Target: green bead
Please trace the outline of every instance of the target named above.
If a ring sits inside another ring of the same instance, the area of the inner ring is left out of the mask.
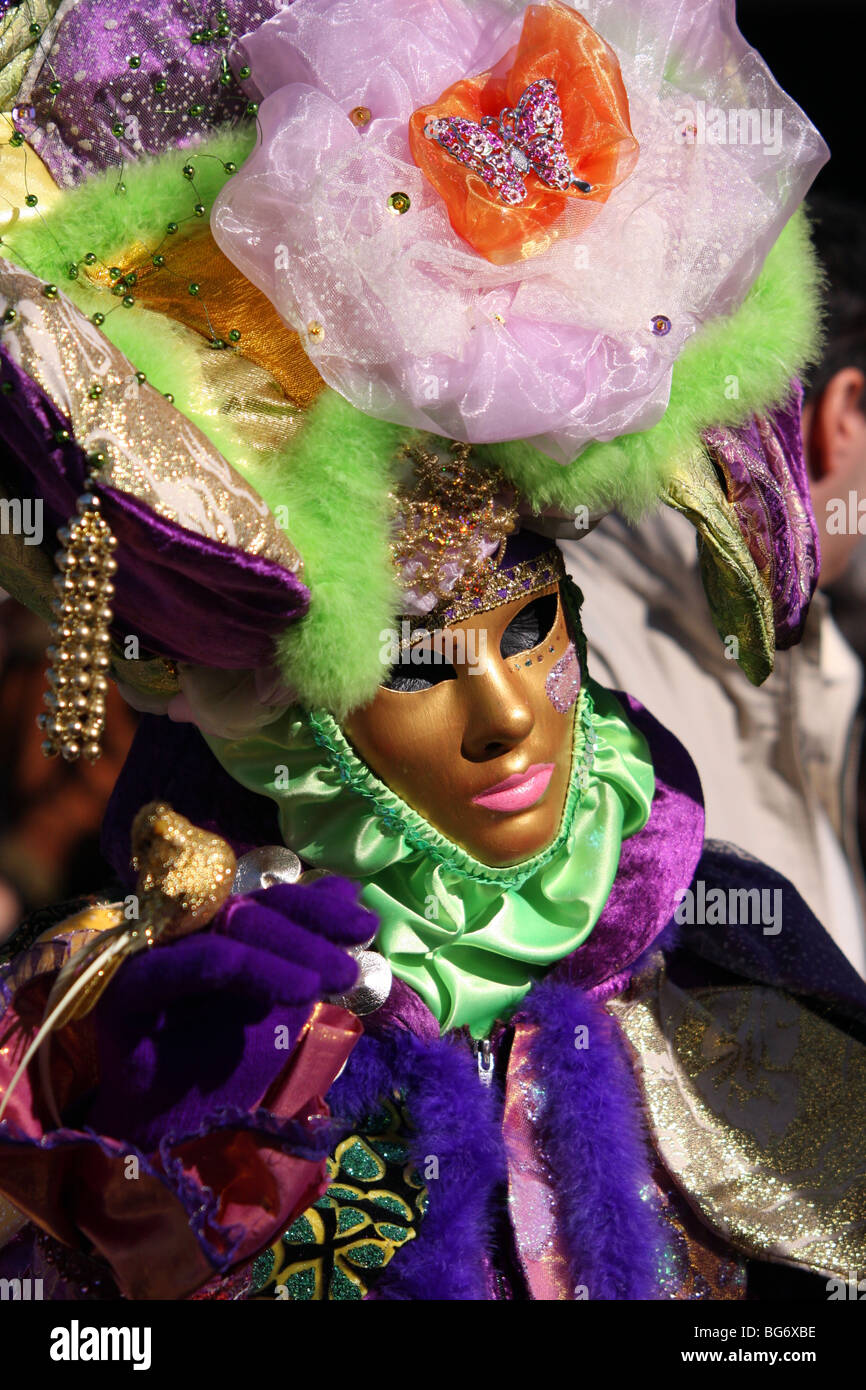
[[[202,41],[206,43],[212,41],[214,37],[214,31],[209,27],[202,30],[201,35]]]
[[[0,384],[0,392],[5,395],[11,394],[14,388],[12,381],[2,381]]]
[[[96,255],[92,252],[85,253],[84,260],[85,264],[90,265],[94,265],[97,259]]]
[[[103,393],[103,387],[99,383],[92,385],[88,393],[90,399],[96,400],[100,398]]]
[[[152,262],[155,266],[160,267],[165,265],[165,256],[161,254],[157,254],[152,257]]]
[[[195,45],[201,44],[202,39],[202,35],[201,31],[197,30],[190,33],[190,42]]]
[[[63,443],[67,442],[71,439],[71,435],[69,431],[65,429],[60,429],[54,432],[54,438],[57,443]]]
[[[230,37],[231,31],[229,24],[224,23],[219,25],[217,32],[217,35],[221,38]]]
[[[49,85],[48,91],[52,95],[58,95],[62,89],[62,85],[59,80],[54,80]]]
[[[233,329],[229,331],[228,337],[230,341],[234,343],[238,342],[241,338],[241,333],[238,329]]]
[[[125,194],[127,190],[127,185],[123,182],[119,182],[116,186],[115,193],[121,195]]]
[[[87,455],[86,462],[91,469],[99,469],[106,463],[106,456],[101,450]]]
[[[251,70],[248,65],[244,65],[239,70],[238,75],[241,80],[245,80],[249,78],[251,74]]]
[[[91,320],[95,326],[102,326],[105,321],[105,315],[100,312],[96,312],[91,316]]]
[[[245,112],[248,116],[257,116],[258,112],[258,103],[251,102],[246,105]]]
[[[78,278],[79,271],[78,267],[75,263],[71,263],[68,267],[67,272],[69,279],[74,280]]]
[[[163,94],[167,89],[167,83],[166,79],[161,77],[154,82],[154,90],[159,94]]]
[[[204,107],[200,104],[194,104],[188,108],[188,114],[196,118],[202,116],[204,112]]]
[[[200,285],[196,282],[190,282],[188,286],[188,291],[190,295],[195,296],[199,294],[200,290]]]
[[[37,206],[38,202],[38,197],[34,194],[27,194],[24,199],[26,206],[31,208]]]
[[[199,203],[195,205],[194,210],[195,215],[199,217],[203,217],[206,213],[206,205]]]
[[[223,72],[221,75],[219,80],[221,85],[225,87],[231,85],[233,80],[231,74],[227,72]]]
[[[124,126],[122,122],[115,122],[112,126],[112,133],[118,138],[122,138],[124,134]]]
[[[14,130],[9,142],[11,146],[18,148],[24,144],[25,136],[23,132],[18,129]]]
[[[6,310],[3,316],[3,322],[9,324],[13,323],[17,317],[16,310],[10,306]]]
[[[224,339],[214,338],[209,341],[208,345],[211,349],[218,350],[225,349],[227,345]]]
[[[110,268],[109,274],[112,279],[115,279],[121,276],[122,272],[121,268],[115,266]]]
[[[221,23],[227,23],[229,19],[229,14],[227,9],[223,7],[219,7],[217,14],[217,20]]]
[[[131,54],[128,59],[128,66],[133,69],[138,69],[141,64],[141,57],[137,54]]]
[[[134,272],[129,272],[124,278],[123,283],[127,286],[134,286],[137,282],[137,274]]]
[[[56,285],[52,283],[48,283],[43,286],[43,295],[49,299],[55,299],[58,294],[58,289]]]
[[[170,403],[174,403],[174,395],[167,391],[164,395],[165,399]]]
[[[195,168],[190,164],[183,166],[182,172],[185,178],[192,180],[195,176]]]
[[[34,22],[29,25],[29,33],[33,36],[38,37],[42,32],[42,28],[40,24]]]
[[[232,175],[237,171],[237,164],[233,161],[229,161],[224,164],[224,169],[227,174]]]
[[[140,384],[144,384],[147,379],[145,373],[141,371],[137,371],[135,375],[136,381]]]
[[[122,298],[122,303],[124,307],[129,308],[133,306],[135,302],[133,295],[127,295]]]
[[[171,222],[167,225],[166,230],[168,234],[175,234],[178,230],[178,224],[175,222]]]

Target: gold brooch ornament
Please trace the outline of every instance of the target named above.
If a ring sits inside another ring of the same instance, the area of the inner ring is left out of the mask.
[[[77,500],[76,516],[57,533],[62,546],[55,557],[60,572],[54,581],[56,595],[51,605],[55,617],[50,628],[53,640],[46,651],[51,663],[46,677],[50,688],[43,697],[49,711],[40,715],[37,722],[45,734],[42,750],[48,758],[60,754],[65,761],[74,762],[82,756],[92,762],[100,756],[100,739],[104,730],[110,642],[109,627],[113,617],[110,601],[114,594],[113,578],[118,566],[113,554],[118,543],[101,513],[100,497],[92,491],[93,479],[87,479],[86,490]]]

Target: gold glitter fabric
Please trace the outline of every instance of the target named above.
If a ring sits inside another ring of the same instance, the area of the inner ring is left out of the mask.
[[[633,1051],[656,1148],[673,1181],[713,1231],[745,1255],[848,1278],[848,1271],[866,1271],[866,1048],[783,992],[755,984],[685,990],[671,983],[660,959],[623,997],[607,1003]]]
[[[739,644],[738,662],[753,683],[760,684],[773,670],[775,658],[775,628],[772,600],[766,577],[757,568],[733,507],[726,497],[709,457],[702,450],[677,468],[662,499],[674,509],[685,514],[698,532],[701,573],[715,627],[723,640],[735,635]]]
[[[129,247],[113,262],[125,274],[135,272],[135,299],[145,307],[170,317],[211,340],[227,342],[231,331],[239,331],[238,353],[266,371],[279,384],[292,406],[302,411],[314,402],[326,385],[302,346],[299,335],[285,326],[267,298],[221,253],[206,225],[186,236],[173,247],[170,274],[165,266],[154,265],[152,253],[138,243]],[[96,267],[89,273],[94,282],[109,286],[114,283],[105,269]],[[195,296],[189,292],[190,283],[199,286]]]
[[[163,395],[139,380],[127,359],[62,295],[50,299],[41,294],[41,283],[27,272],[0,260],[0,312],[11,306],[17,315],[4,331],[4,345],[70,422],[70,431],[85,450],[105,454],[100,480],[144,502],[159,515],[211,539],[269,559],[295,574],[302,573],[302,560],[260,496],[242,478],[194,425],[178,414]]]
[[[375,1283],[376,1276],[408,1242],[414,1239],[427,1206],[427,1191],[410,1162],[407,1141],[408,1124],[401,1100],[395,1096],[364,1124],[363,1131],[343,1139],[326,1165],[330,1183],[326,1193],[301,1215],[286,1232],[253,1262],[251,1297],[273,1302],[276,1297],[296,1301],[342,1301],[363,1299]]]

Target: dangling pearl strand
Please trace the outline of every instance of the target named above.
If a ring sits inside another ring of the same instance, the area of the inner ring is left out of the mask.
[[[53,641],[46,651],[51,663],[46,677],[50,688],[43,698],[50,712],[41,714],[37,722],[46,735],[41,751],[48,757],[59,755],[69,763],[83,756],[92,763],[101,755],[100,739],[104,730],[112,611],[110,601],[114,595],[112,578],[118,567],[113,554],[118,544],[101,512],[101,500],[93,490],[94,479],[87,478],[84,492],[76,501],[76,516],[57,533],[62,546],[55,557],[60,573],[53,581],[57,594],[50,605],[57,618],[51,625]]]

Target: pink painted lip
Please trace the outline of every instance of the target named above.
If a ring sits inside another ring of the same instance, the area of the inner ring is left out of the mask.
[[[525,809],[536,803],[543,795],[547,788],[554,769],[554,764],[531,765],[524,773],[515,774],[485,791],[472,799],[473,803],[495,811],[509,813]]]

